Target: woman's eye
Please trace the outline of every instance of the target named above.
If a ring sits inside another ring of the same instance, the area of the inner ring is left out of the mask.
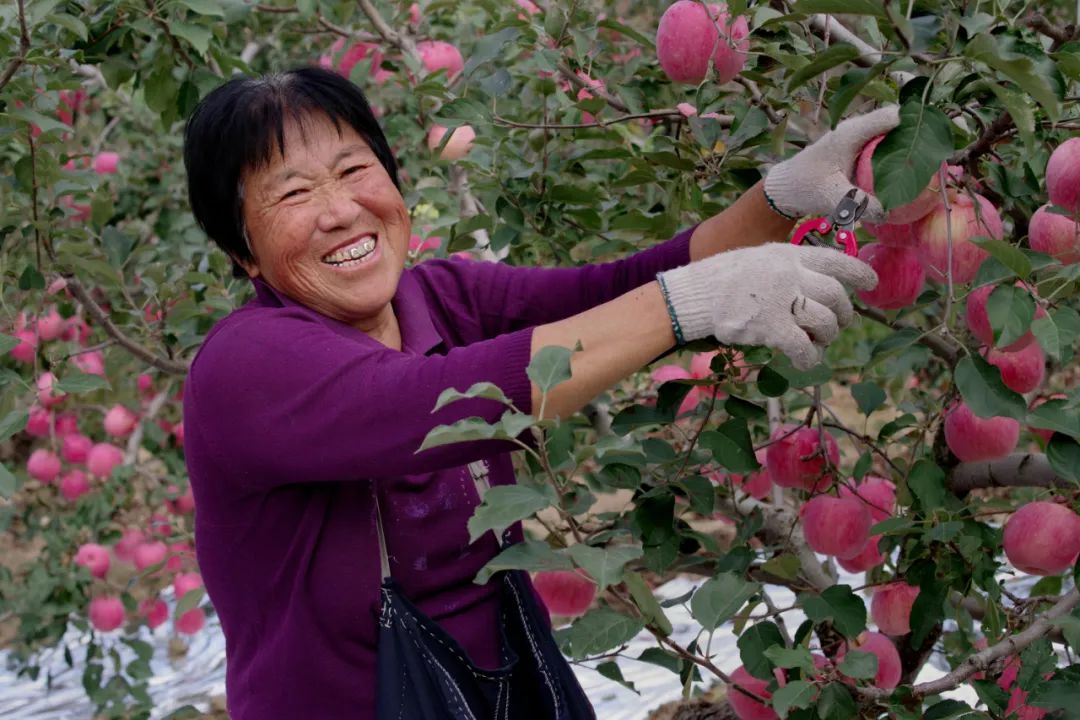
[[[362,165],[355,165],[357,166],[352,166],[343,171],[342,175],[345,176],[349,175],[354,174],[359,171],[364,169],[368,166]]]
[[[286,200],[298,196],[307,190],[303,188],[296,188],[285,193],[281,198],[281,200]]]

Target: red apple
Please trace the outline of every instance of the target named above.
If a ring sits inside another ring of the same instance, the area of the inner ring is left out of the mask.
[[[993,285],[985,285],[971,291],[968,295],[966,300],[965,317],[968,328],[983,345],[993,346],[993,332],[988,315],[987,308],[988,299],[997,286]],[[1025,347],[1034,341],[1034,334],[1030,330],[1009,345],[1001,349],[1007,352],[1015,352]],[[1036,304],[1035,318],[1046,317],[1047,313],[1041,305]],[[1017,282],[1014,286],[1023,288],[1024,284]]]
[[[109,568],[110,561],[108,550],[104,546],[94,543],[85,543],[80,546],[74,558],[74,563],[87,568],[93,577],[104,578]]]
[[[822,456],[818,428],[803,427],[792,433],[793,425],[784,425],[776,430],[772,436],[773,442],[767,446],[767,463],[772,481],[779,486],[821,491],[830,486],[834,480],[831,475],[821,476],[826,470],[825,458]],[[825,433],[826,452],[831,465],[836,466],[839,462],[839,448],[831,435]]]
[[[55,307],[51,305],[49,311],[37,319],[37,328],[39,339],[45,341],[51,341],[60,338],[63,332],[65,322]]]
[[[70,502],[74,502],[81,496],[89,492],[90,488],[88,480],[84,472],[78,469],[72,469],[61,478],[60,485],[60,491],[64,498]]]
[[[61,455],[65,462],[76,464],[82,464],[86,462],[90,450],[93,444],[91,439],[78,433],[71,433],[63,438],[61,451]]]
[[[38,377],[36,382],[38,403],[45,408],[52,408],[66,400],[67,395],[54,389],[56,382],[55,376],[50,372],[44,372]]]
[[[115,404],[107,413],[104,419],[104,426],[105,432],[114,437],[121,438],[130,435],[138,423],[138,416],[128,408],[119,404]]]
[[[578,571],[543,571],[535,574],[533,581],[534,588],[541,598],[545,606],[552,615],[556,615],[572,617],[584,614],[591,606],[597,590],[596,584]]]
[[[879,523],[893,516],[896,503],[895,485],[889,480],[873,476],[866,476],[862,483],[854,486],[842,485],[839,491],[840,497],[857,497],[868,507],[873,523]]]
[[[1003,225],[997,210],[990,202],[980,195],[976,195],[978,210],[969,195],[949,190],[951,211],[947,212],[944,205],[939,205],[918,222],[915,232],[918,240],[920,256],[929,279],[941,283],[946,281],[948,250],[948,228],[952,231],[952,273],[954,283],[969,283],[974,279],[979,267],[990,254],[970,241],[976,237],[1002,238],[1004,233]]]
[[[142,531],[134,528],[128,528],[122,534],[122,538],[113,546],[113,551],[118,560],[129,562],[134,562],[134,556],[136,548],[143,543],[145,537]]]
[[[741,16],[731,22],[724,3],[710,5],[707,11],[704,5],[693,0],[677,0],[666,9],[659,22],[656,38],[657,55],[662,69],[673,82],[697,84],[704,80],[709,71],[710,59],[717,74],[717,81],[722,84],[731,81],[743,68],[747,59],[749,28],[746,18]]]
[[[133,557],[134,564],[138,570],[143,570],[159,563],[163,563],[166,559],[168,550],[166,544],[160,541],[152,541],[139,544],[134,550]]]
[[[770,496],[772,489],[772,481],[767,468],[767,449],[758,449],[755,454],[761,469],[748,475],[731,474],[731,479],[734,485],[741,488],[747,494],[759,500],[764,500]]]
[[[91,624],[98,630],[102,632],[109,632],[118,628],[123,624],[125,613],[122,601],[116,597],[99,597],[91,600],[88,613]]]
[[[899,247],[914,248],[918,245],[915,229],[916,225],[912,222],[903,224],[877,224],[863,223],[864,228],[883,245]]]
[[[1005,526],[1003,540],[1005,553],[1011,563],[1023,572],[1034,575],[1055,575],[1065,571],[1075,563],[1080,551],[1080,516],[1067,507],[1053,502],[1035,501],[1026,504],[1011,515]]]
[[[86,458],[86,466],[93,476],[101,478],[107,478],[111,476],[113,469],[123,463],[123,451],[114,445],[107,443],[98,443],[92,446]]]
[[[1080,262],[1080,222],[1070,218],[1050,211],[1050,205],[1043,205],[1033,214],[1029,223],[1029,242],[1031,249],[1051,255],[1064,264],[1074,264]]]
[[[732,682],[727,689],[727,698],[732,710],[740,720],[777,720],[778,716],[772,708],[764,705],[751,697],[739,691],[739,687],[754,695],[767,700],[771,698],[771,693],[766,690],[770,682],[752,676],[743,665],[729,675]]]
[[[911,203],[888,211],[887,225],[905,225],[920,220],[940,204],[940,181],[939,174],[935,173],[927,187]],[[874,193],[874,180],[872,162],[873,153],[886,135],[882,135],[873,139],[864,146],[856,162],[854,180],[857,187],[869,193]],[[876,224],[875,229],[883,227]]]
[[[864,551],[869,539],[869,531],[873,521],[866,504],[859,499],[851,498],[836,498],[826,495],[818,495],[807,502],[799,509],[807,543],[815,552],[847,559],[854,558]]]
[[[859,555],[849,559],[838,558],[837,562],[844,570],[851,573],[864,572],[881,565],[885,560],[885,556],[881,553],[879,548],[881,537],[880,535],[872,535],[869,539],[865,548]]]
[[[55,416],[54,427],[56,436],[60,438],[65,438],[70,435],[78,433],[78,417],[72,412],[60,412]]]
[[[54,413],[36,404],[30,407],[28,421],[25,429],[28,434],[35,437],[47,437],[50,433]]]
[[[191,572],[193,573],[180,573],[175,576],[173,583],[175,597],[178,601],[191,591],[203,587],[203,581],[199,573]]]
[[[1074,214],[1080,213],[1080,137],[1073,137],[1065,141],[1054,150],[1047,164],[1045,175],[1048,195],[1050,202]]]
[[[54,453],[46,449],[40,448],[32,452],[27,462],[27,471],[30,477],[44,483],[50,483],[54,481],[61,471],[61,462],[59,457]]]
[[[32,331],[27,329],[19,329],[12,334],[20,342],[8,352],[14,359],[22,363],[27,364],[33,363],[38,342],[36,334]]]
[[[898,685],[901,677],[902,667],[900,656],[895,646],[889,638],[881,633],[871,632],[863,632],[850,647],[844,644],[836,657],[839,662],[850,648],[875,655],[878,660],[878,671],[872,683],[877,687],[883,689],[893,689]]]
[[[965,403],[959,402],[946,415],[944,423],[944,432],[947,445],[955,456],[962,461],[969,462],[991,460],[1006,456],[1015,448],[1019,439],[1019,422],[1013,418],[1003,417],[980,418]]]
[[[460,52],[455,46],[447,42],[426,40],[417,43],[417,49],[420,54],[422,64],[428,73],[433,73],[440,69],[447,69],[447,78],[452,80],[464,67],[464,61]]]
[[[190,635],[194,634],[204,627],[206,618],[205,611],[201,608],[195,608],[184,613],[176,619],[175,624],[177,632]]]
[[[858,297],[869,306],[885,309],[898,309],[912,305],[922,290],[925,279],[925,273],[916,250],[909,248],[872,243],[863,246],[859,251],[858,257],[869,264],[875,271],[879,278],[878,285],[871,291],[857,291]]]
[[[920,591],[918,587],[911,586],[903,582],[896,582],[878,587],[874,590],[871,602],[871,617],[883,634],[897,636],[910,634],[910,620],[912,607]]]
[[[1015,352],[1005,352],[995,349],[987,351],[985,357],[989,363],[999,368],[1003,383],[1008,387],[1018,393],[1028,393],[1040,386],[1044,380],[1046,357],[1038,343],[1031,343],[1025,347]]]
[[[101,351],[91,351],[72,356],[71,360],[74,365],[84,373],[105,377],[105,372],[104,358]]]
[[[464,125],[455,129],[440,154],[440,158],[446,160],[458,160],[464,157],[470,150],[476,135],[471,126]],[[445,126],[435,125],[429,131],[427,141],[429,149],[433,151],[438,148],[448,130]]]
[[[145,618],[147,625],[150,629],[154,629],[164,623],[168,618],[168,607],[166,603],[159,598],[148,598],[139,603],[138,610],[139,616]]]
[[[101,174],[115,174],[118,170],[118,165],[121,157],[118,153],[110,151],[104,151],[98,153],[93,160],[93,168],[96,173]]]

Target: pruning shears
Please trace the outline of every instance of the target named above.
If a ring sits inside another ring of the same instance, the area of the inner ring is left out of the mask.
[[[855,199],[860,192],[854,187],[846,193],[837,206],[829,215],[811,219],[799,225],[792,236],[791,243],[798,245],[805,240],[817,246],[834,247],[827,239],[835,231],[834,243],[842,247],[847,255],[858,256],[858,248],[854,232],[854,226],[864,212],[869,202],[869,196],[865,194],[860,202]]]

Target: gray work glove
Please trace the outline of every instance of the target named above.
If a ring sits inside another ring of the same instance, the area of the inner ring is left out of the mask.
[[[877,275],[866,262],[829,248],[786,244],[768,244],[720,253],[672,270],[659,273],[657,277],[665,293],[673,323],[684,342],[713,335],[721,344],[763,345],[784,351],[798,369],[807,369],[819,362],[824,348],[853,317],[853,308],[844,285],[864,290],[873,289],[877,283]]]
[[[861,151],[873,138],[889,132],[899,124],[899,106],[889,106],[841,122],[831,131],[787,160],[776,165],[767,174],[764,187],[765,195],[774,208],[782,214],[793,219],[809,215],[826,215],[836,208],[844,194],[854,187],[852,180],[856,162]],[[885,223],[886,214],[878,200],[872,196],[861,220],[871,223]]]

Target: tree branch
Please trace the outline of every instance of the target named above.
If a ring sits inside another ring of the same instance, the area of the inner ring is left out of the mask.
[[[655,111],[624,115],[610,120],[598,120],[592,123],[560,124],[534,123],[523,123],[509,120],[500,116],[494,116],[493,121],[496,125],[515,128],[530,129],[540,129],[563,130],[603,127],[639,119],[660,118],[670,118],[685,121],[686,117],[678,110],[670,109],[663,109]],[[721,115],[718,120],[722,126],[728,127],[733,123],[734,119],[732,115]]]
[[[4,88],[24,62],[30,47],[30,38],[25,19],[24,0],[17,0],[20,29],[19,40],[19,49],[17,54],[11,59],[0,78],[0,91]]]
[[[967,658],[948,674],[935,680],[913,686],[910,693],[916,698],[921,698],[954,689],[976,672],[984,671],[995,661],[1004,657],[1017,654],[1035,641],[1045,636],[1053,630],[1052,620],[1067,614],[1080,604],[1080,589],[1074,589],[1059,599],[1057,603],[1021,632],[1007,637],[996,644]],[[857,688],[856,691],[864,698],[875,700],[883,700],[891,695],[893,691],[876,688]]]
[[[927,333],[916,327],[901,321],[890,322],[884,313],[874,308],[860,306],[855,309],[860,314],[895,330],[910,329],[922,333],[917,342],[927,347],[951,366],[955,365],[960,357],[961,351],[954,343],[947,339],[932,333]]]
[[[961,493],[978,488],[1005,487],[1051,487],[1061,482],[1060,478],[1051,467],[1045,455],[1036,453],[1015,453],[1003,458],[987,461],[959,463],[949,474],[947,485],[952,492]]]
[[[882,61],[883,54],[860,38],[830,15],[816,14],[810,17],[811,26],[822,38],[827,34],[834,40],[838,40],[854,46],[861,54],[852,61],[863,67],[870,67]],[[914,78],[915,74],[904,71],[889,71],[889,76],[901,85]],[[917,60],[926,60],[925,56],[913,55]]]
[[[407,35],[399,33],[391,27],[379,13],[370,0],[358,0],[359,6],[375,28],[376,32],[388,43],[403,52],[415,58],[420,58],[414,40]]]

